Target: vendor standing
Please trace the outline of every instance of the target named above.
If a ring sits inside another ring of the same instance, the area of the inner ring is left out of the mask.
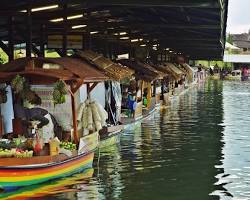
[[[50,139],[54,138],[55,135],[54,130],[55,124],[57,124],[55,120],[51,114],[46,110],[42,108],[36,107],[29,108],[22,106],[22,105],[19,100],[19,102],[15,102],[14,107],[14,112],[15,118],[16,118],[20,119],[24,128],[26,138],[27,137],[31,137],[33,133],[29,133],[28,129],[31,124],[32,121],[38,121],[37,128],[43,131],[41,131],[41,136],[43,139],[44,143],[48,143]]]

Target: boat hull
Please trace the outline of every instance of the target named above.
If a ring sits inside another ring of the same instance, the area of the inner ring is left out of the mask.
[[[122,125],[118,125],[116,126],[108,127],[107,132],[108,133],[105,137],[101,137],[100,140],[99,148],[103,148],[116,144],[120,142],[120,138],[122,133],[122,131],[124,128],[124,126]]]
[[[46,163],[42,164],[27,165],[5,166],[0,166],[0,187],[7,190],[13,188],[26,186],[30,185],[37,184],[56,179],[64,177],[69,176],[75,173],[80,172],[92,167],[94,156],[94,152],[87,153],[89,154],[84,154],[69,158],[59,162]]]
[[[102,139],[100,142],[99,148],[103,148],[116,144],[120,142],[121,132],[120,130],[119,132],[116,132],[118,133],[112,135],[109,137]]]
[[[84,170],[84,171],[65,178],[59,179],[52,181],[39,184],[31,185],[25,187],[21,187],[14,190],[8,191],[6,191],[2,193],[0,193],[0,200],[23,200],[32,198],[32,199],[36,198],[41,199],[49,194],[52,195],[56,195],[62,193],[68,192],[68,188],[73,185],[78,184],[84,185],[85,183],[83,180],[91,178],[93,175],[94,170],[95,169],[92,168]]]

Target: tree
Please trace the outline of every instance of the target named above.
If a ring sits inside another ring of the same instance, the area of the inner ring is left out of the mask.
[[[233,44],[233,41],[232,34],[228,33],[226,37],[226,42],[227,42],[231,44]]]
[[[0,54],[0,64],[3,64],[7,62],[6,58]]]

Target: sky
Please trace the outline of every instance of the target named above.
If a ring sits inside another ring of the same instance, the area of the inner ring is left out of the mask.
[[[248,31],[250,28],[250,0],[229,0],[228,18],[227,25],[227,32],[230,33],[241,33],[248,32]]]

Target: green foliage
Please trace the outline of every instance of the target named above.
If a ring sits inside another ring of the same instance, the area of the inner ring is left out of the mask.
[[[21,93],[21,90],[22,92],[24,88],[24,84],[26,80],[25,79],[25,78],[19,75],[17,75],[11,82],[11,86],[15,93]]]
[[[54,103],[55,104],[61,104],[65,103],[66,99],[65,94],[66,96],[67,92],[65,85],[63,81],[57,81],[54,85],[53,97]]]
[[[216,64],[219,68],[223,69],[221,68],[231,69],[233,68],[233,64],[231,63],[229,63],[221,61],[211,61],[199,60],[195,62],[196,66],[198,66],[200,64],[205,67],[208,68],[211,66],[215,66]]]
[[[6,54],[1,50],[3,49],[0,49],[0,64],[3,64],[7,62],[8,58]]]
[[[233,42],[232,35],[230,33],[228,34],[227,34],[226,38],[226,42],[231,43],[229,44],[233,44]]]

